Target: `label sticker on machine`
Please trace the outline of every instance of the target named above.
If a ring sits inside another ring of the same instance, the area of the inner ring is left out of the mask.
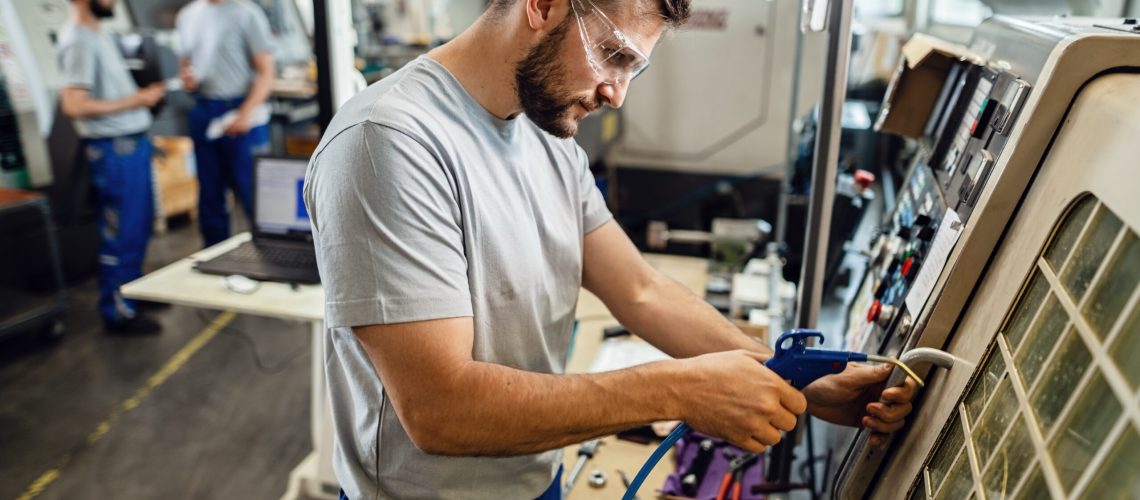
[[[949,256],[961,233],[962,224],[957,212],[951,209],[946,211],[932,244],[929,256],[915,280],[905,300],[906,306],[913,316],[917,316],[928,299]]]

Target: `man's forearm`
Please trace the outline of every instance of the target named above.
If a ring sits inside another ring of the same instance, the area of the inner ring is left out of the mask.
[[[271,93],[274,77],[272,73],[261,72],[257,76],[251,86],[250,91],[240,108],[240,112],[248,116],[259,106],[267,100]]]
[[[682,358],[735,349],[743,349],[766,354],[772,354],[769,347],[744,334],[714,308],[682,285],[655,270],[653,276],[637,300],[622,307],[611,307],[618,320],[630,330],[673,357]]]
[[[535,453],[558,448],[657,421],[680,419],[680,407],[674,383],[685,374],[680,361],[657,362],[619,371],[595,374],[557,375],[528,372],[490,363],[472,361],[442,380],[439,393],[414,396],[404,402],[409,407],[397,410],[417,445],[426,452],[435,454],[503,456]]]
[[[112,100],[106,100],[84,99],[77,102],[69,102],[64,105],[64,114],[74,119],[99,117],[118,113],[139,107],[141,106],[136,95],[132,95],[124,98]]]

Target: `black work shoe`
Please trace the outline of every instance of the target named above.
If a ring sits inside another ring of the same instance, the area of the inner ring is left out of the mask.
[[[116,322],[105,321],[104,324],[106,333],[114,335],[149,335],[158,334],[162,328],[160,324],[154,320],[146,316],[140,314],[132,318]]]
[[[162,302],[155,302],[143,300],[135,300],[134,303],[136,309],[144,311],[160,311],[168,309],[172,306],[168,303]]]

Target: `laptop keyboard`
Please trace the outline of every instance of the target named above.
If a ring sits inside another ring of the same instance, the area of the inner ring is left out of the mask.
[[[291,267],[316,266],[315,253],[304,249],[279,247],[248,243],[240,246],[232,251],[225,254],[226,260],[241,262],[261,262]]]

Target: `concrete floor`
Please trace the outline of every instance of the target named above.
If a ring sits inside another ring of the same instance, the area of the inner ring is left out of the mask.
[[[165,326],[162,334],[150,337],[118,337],[105,335],[94,307],[98,293],[93,279],[73,288],[65,338],[49,346],[35,337],[16,337],[0,343],[0,499],[16,498],[44,487],[35,499],[277,498],[284,492],[289,472],[311,449],[309,434],[309,335],[305,324],[240,315],[163,382],[148,392],[148,381],[219,313],[174,306],[149,312]],[[145,271],[152,271],[200,248],[196,227],[185,222],[151,241]],[[126,402],[137,395],[137,407]]]

